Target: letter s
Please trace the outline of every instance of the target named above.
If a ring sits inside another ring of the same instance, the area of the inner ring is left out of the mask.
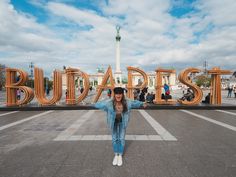
[[[191,80],[188,75],[190,73],[198,73],[202,70],[195,68],[188,68],[186,69],[181,71],[178,77],[179,81],[184,84],[188,86],[189,87],[193,90],[194,97],[193,100],[189,101],[183,100],[185,101],[181,100],[177,100],[181,103],[187,105],[195,105],[200,103],[202,99],[203,95],[203,92],[202,91],[197,85],[193,84]]]

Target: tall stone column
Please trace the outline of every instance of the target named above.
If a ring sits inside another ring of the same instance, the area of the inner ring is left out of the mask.
[[[121,85],[122,83],[122,76],[121,78],[122,73],[120,69],[120,44],[121,36],[119,35],[120,27],[121,26],[116,26],[117,33],[116,38],[116,63],[115,78],[115,82],[117,85]]]

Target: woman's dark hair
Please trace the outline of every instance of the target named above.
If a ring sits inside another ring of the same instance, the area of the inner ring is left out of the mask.
[[[122,95],[121,104],[122,102],[123,109],[123,113],[127,112],[128,110],[127,106],[127,102],[125,98],[124,92],[120,94],[123,94]],[[114,97],[113,102],[113,108],[115,111],[115,103],[116,101]],[[114,91],[116,89],[115,87]],[[121,93],[117,93],[119,94]],[[116,92],[115,93],[116,95]]]

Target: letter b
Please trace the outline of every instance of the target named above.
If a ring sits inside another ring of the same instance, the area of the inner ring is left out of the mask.
[[[18,69],[10,68],[6,68],[6,86],[7,106],[10,106],[21,105],[29,103],[34,97],[34,93],[32,89],[26,86],[24,86],[25,83],[28,79],[28,75],[25,71]],[[16,93],[17,89],[24,92],[24,98],[20,100],[17,100],[17,96]],[[19,73],[19,76],[17,76],[17,73]]]

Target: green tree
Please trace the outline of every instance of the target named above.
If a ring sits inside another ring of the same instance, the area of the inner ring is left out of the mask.
[[[127,84],[128,82],[127,78],[122,78],[122,84]]]
[[[6,79],[5,76],[5,70],[6,66],[1,64],[0,65],[0,90],[2,90],[5,86]]]
[[[196,83],[200,88],[201,86],[205,87],[209,87],[210,86],[211,78],[205,75],[198,75],[200,76],[196,76],[195,81],[196,79]]]
[[[32,88],[34,88],[34,80],[32,79],[30,79],[26,81],[25,86]]]
[[[53,86],[53,81],[49,80],[49,78],[48,77],[44,77],[44,89],[46,89],[46,84],[48,84],[49,91],[50,90],[52,90]]]
[[[48,87],[51,91],[53,86],[53,81],[49,80],[49,78],[45,77],[44,78],[44,89],[46,89],[46,82],[48,85]],[[25,86],[27,86],[33,88],[34,88],[34,79],[28,79],[30,80],[26,81]]]

